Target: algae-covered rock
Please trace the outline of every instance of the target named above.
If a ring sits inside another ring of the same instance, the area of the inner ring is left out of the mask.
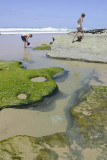
[[[0,61],[0,109],[2,109],[8,107],[22,106],[30,104],[34,104],[36,102],[42,101],[44,97],[49,95],[53,93],[53,92],[57,90],[57,85],[53,79],[53,75],[57,73],[63,72],[63,69],[59,67],[54,67],[46,69],[47,68],[40,69],[38,70],[34,69],[24,70],[22,64],[21,66],[21,62],[15,61],[6,62]],[[37,77],[41,77],[46,79],[46,81],[42,82],[32,82],[31,79]]]
[[[0,141],[0,160],[8,160],[6,159],[13,160],[14,158],[14,160],[18,159],[16,160],[58,160],[58,157],[62,157],[62,160],[64,160],[63,158],[67,159],[67,154],[69,153],[68,144],[68,139],[63,133],[59,133],[53,135],[40,138],[38,138],[27,136],[16,136],[11,138],[5,139],[7,140]],[[58,148],[60,151],[61,152],[58,152]],[[60,149],[61,147],[61,150]]]
[[[42,44],[42,46],[38,46],[33,49],[36,50],[50,50],[51,48],[51,46],[50,45],[46,45]]]
[[[82,102],[78,105],[72,108],[71,110],[73,117],[74,115],[74,121],[75,119],[77,123],[80,127],[81,132],[83,135],[85,139],[85,140],[90,141],[97,143],[105,144],[105,143],[107,139],[107,86],[101,86],[97,87],[93,86],[92,87],[91,93],[87,93],[84,97]]]

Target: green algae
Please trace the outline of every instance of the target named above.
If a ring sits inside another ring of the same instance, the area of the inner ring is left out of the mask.
[[[101,86],[95,87],[97,86],[92,86],[91,89],[92,89],[90,93],[88,93],[84,96],[83,100],[79,105],[75,106],[71,109],[71,112],[74,117],[74,119],[76,122],[80,127],[81,132],[85,139],[85,140],[90,141],[90,140],[98,142],[97,140],[100,139],[100,142],[104,144],[106,139],[107,139],[106,128],[107,116],[107,86]]]
[[[0,109],[2,109],[8,107],[12,107],[26,105],[33,104],[42,100],[43,100],[43,98],[51,94],[56,90],[58,89],[57,85],[53,79],[52,78],[54,74],[59,72],[59,73],[63,71],[63,69],[59,67],[54,67],[46,69],[47,68],[40,69],[38,70],[34,69],[24,70],[22,64],[21,66],[21,62],[17,61],[4,62],[0,61],[0,70],[1,68],[0,75]],[[35,83],[31,81],[32,80],[30,79],[36,77],[44,77],[48,80],[44,82],[39,82]],[[25,94],[27,98],[23,99],[19,99],[17,96],[20,94]]]
[[[48,144],[50,147],[54,147],[56,145],[59,147],[65,147],[66,144],[68,140],[66,136],[64,134],[56,133],[58,134],[54,134],[51,138],[51,136],[45,136],[40,138],[41,141],[44,141],[45,140]]]
[[[57,153],[56,153],[53,151],[49,149],[45,148],[46,149],[41,149],[40,152],[37,157],[36,160],[51,160],[49,159],[54,160],[58,160],[58,156]]]
[[[0,141],[0,158],[4,160],[9,159],[27,160],[31,159],[29,160],[57,160],[59,156],[58,155],[54,149],[54,147],[58,146],[58,148],[63,147],[69,146],[68,145],[68,138],[62,133],[58,133],[50,136],[47,136],[39,138],[32,137],[28,136],[17,136],[13,137]],[[55,144],[54,142],[55,139]],[[62,141],[63,140],[65,141]]]
[[[42,44],[42,46],[38,46],[32,49],[37,50],[50,50],[51,48],[51,46],[49,45]]]

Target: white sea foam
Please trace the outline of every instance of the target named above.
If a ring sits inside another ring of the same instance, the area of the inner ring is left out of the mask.
[[[34,34],[41,33],[66,33],[75,31],[75,29],[63,28],[55,28],[49,27],[47,28],[0,28],[0,33],[3,34],[17,34],[30,33]]]

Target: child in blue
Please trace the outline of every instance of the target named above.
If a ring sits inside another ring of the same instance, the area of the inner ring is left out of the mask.
[[[28,38],[31,38],[32,36],[32,34],[26,34],[21,36],[22,41],[24,41],[24,46],[26,49],[26,43],[27,45],[27,46],[31,44],[28,42]]]

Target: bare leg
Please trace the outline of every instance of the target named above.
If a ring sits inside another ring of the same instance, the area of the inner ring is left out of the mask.
[[[24,48],[26,48],[26,41],[24,41]]]
[[[82,41],[84,38],[84,29],[82,32]]]
[[[29,44],[28,39],[26,39],[27,46],[31,44],[30,43]]]
[[[76,36],[77,36],[78,32],[76,32],[72,41],[72,43],[73,43]]]

